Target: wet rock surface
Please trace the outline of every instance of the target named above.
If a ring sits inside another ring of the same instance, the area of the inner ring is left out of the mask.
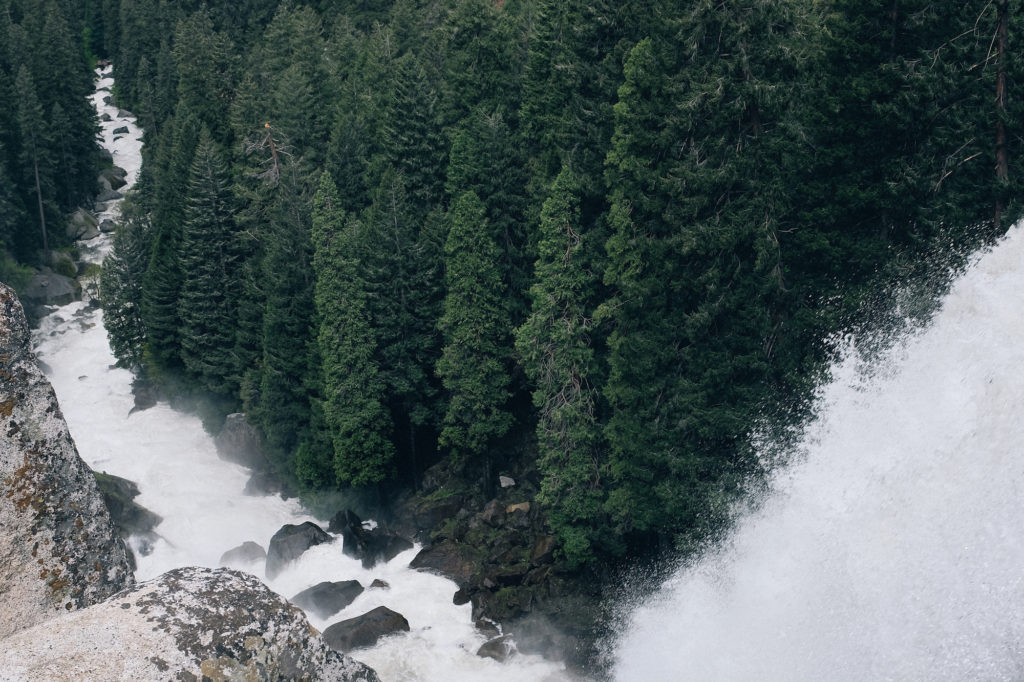
[[[235,413],[227,416],[224,424],[214,441],[219,456],[223,459],[243,465],[257,471],[263,471],[272,469],[269,459],[266,454],[262,438],[257,429],[249,423],[244,414],[240,413]]]
[[[267,554],[264,548],[256,542],[250,541],[246,541],[240,545],[225,552],[220,558],[219,563],[223,566],[235,566],[248,564],[265,561]]]
[[[133,534],[149,534],[162,520],[160,516],[134,502],[134,498],[141,494],[136,484],[129,480],[102,472],[94,472],[98,487],[115,526],[124,539]]]
[[[379,525],[371,529],[365,527],[361,519],[352,510],[345,510],[335,515],[331,520],[328,527],[329,532],[341,534],[343,539],[343,552],[348,556],[361,560],[363,567],[369,569],[379,563],[386,563],[402,552],[412,548],[414,544],[409,540],[400,536]]]
[[[323,638],[331,648],[341,652],[346,652],[375,645],[382,637],[410,630],[408,622],[402,615],[384,606],[380,606],[358,617],[341,621],[327,628],[323,634]]]
[[[348,581],[322,582],[307,589],[293,596],[290,601],[308,613],[311,613],[321,619],[327,619],[339,612],[353,602],[364,590],[363,586],[355,580]]]
[[[41,372],[30,349],[29,329],[23,310],[12,289],[0,283],[0,596],[0,637],[96,603],[134,583],[126,549],[112,522],[92,473],[78,455],[52,388]]]
[[[0,649],[0,668],[8,680],[281,680],[377,682],[378,677],[370,668],[329,648],[300,610],[269,590],[256,577],[232,570],[189,567],[170,571],[157,578],[119,593],[105,602],[7,638]]]
[[[298,525],[286,524],[271,538],[267,552],[266,567],[266,574],[269,579],[274,579],[293,561],[311,547],[331,541],[332,537],[311,521]]]

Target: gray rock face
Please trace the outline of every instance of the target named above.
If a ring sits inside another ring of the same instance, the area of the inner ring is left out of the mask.
[[[51,386],[39,370],[29,346],[29,329],[21,306],[10,287],[0,284],[0,596],[0,637],[96,603],[134,583],[123,542],[113,526],[90,469],[80,460]]]
[[[327,619],[339,612],[353,602],[364,590],[361,584],[355,580],[328,582],[322,582],[307,589],[292,597],[290,601],[304,610],[322,619]]]
[[[245,565],[266,560],[266,551],[258,544],[252,541],[246,541],[240,545],[225,552],[220,558],[219,563],[224,566],[232,566]]]
[[[103,189],[117,190],[126,185],[127,172],[125,169],[115,166],[102,170],[99,175],[100,185]],[[127,133],[127,128],[123,131]]]
[[[81,286],[74,280],[66,276],[58,274],[47,268],[45,268],[35,274],[23,293],[25,305],[36,310],[41,306],[56,305],[65,305],[79,299],[81,295]]]
[[[232,570],[189,567],[173,570],[157,578],[120,593],[108,601],[6,638],[0,650],[0,667],[6,680],[306,680],[379,682],[375,671],[328,648],[300,610],[274,593],[253,576]]]
[[[227,416],[223,427],[215,438],[215,445],[219,456],[223,459],[243,465],[256,470],[264,470],[269,468],[270,464],[264,449],[262,439],[258,431],[250,424],[242,413],[235,413]]]
[[[89,239],[93,238],[99,234],[98,223],[94,216],[88,211],[81,207],[68,217],[66,228],[66,233],[68,237],[74,240],[83,239]]]
[[[503,635],[490,640],[484,644],[478,649],[477,654],[479,657],[491,658],[499,662],[504,662],[513,651],[512,641],[509,635]]]
[[[98,202],[108,202],[116,200],[123,198],[123,194],[114,190],[105,190],[97,195],[96,200]]]
[[[383,606],[380,606],[358,617],[341,621],[327,628],[322,635],[329,646],[338,651],[346,652],[359,648],[374,646],[381,637],[411,630],[407,621],[402,615]]]
[[[94,472],[98,487],[116,528],[126,538],[133,534],[148,534],[163,520],[160,516],[134,502],[134,498],[141,493],[133,481],[105,473]]]
[[[318,526],[310,521],[299,525],[287,524],[274,534],[269,543],[265,568],[267,577],[274,580],[286,567],[290,563],[296,559],[310,547],[331,541],[331,537]]]

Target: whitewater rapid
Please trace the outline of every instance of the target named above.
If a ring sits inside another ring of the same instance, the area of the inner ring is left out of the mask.
[[[60,308],[43,319],[34,334],[35,350],[54,389],[81,456],[94,469],[136,481],[141,494],[134,500],[162,517],[150,554],[138,556],[137,578],[144,581],[175,567],[190,565],[217,567],[221,554],[248,540],[266,547],[271,536],[283,525],[311,520],[326,528],[326,521],[312,517],[296,500],[242,494],[250,472],[238,465],[220,460],[198,417],[173,410],[166,402],[133,414],[132,373],[115,367],[99,310],[81,301]],[[359,562],[343,555],[340,536],[332,543],[313,547],[274,580],[267,580],[261,563],[240,567],[258,576],[274,590],[288,598],[320,582],[357,579],[366,589],[350,606],[326,620],[307,614],[318,629],[384,605],[406,616],[412,631],[385,639],[375,647],[352,652],[352,656],[375,668],[383,680],[466,682],[484,679],[527,682],[567,680],[564,667],[535,656],[515,655],[504,664],[475,655],[486,639],[471,623],[471,606],[451,604],[457,585],[447,579],[407,568],[419,547],[367,572]],[[103,144],[113,153],[114,163],[128,171],[129,188],[138,177],[142,134],[132,117],[101,101],[114,83],[109,69],[102,71],[93,100],[100,114],[109,114],[112,120],[102,124]],[[104,235],[80,246],[85,257],[99,260],[109,251],[110,237]],[[385,581],[390,587],[368,589],[374,578]],[[101,216],[116,219],[119,209],[115,204]],[[114,137],[113,129],[128,126],[129,134]]]
[[[683,680],[815,681],[820,680],[1024,680],[1024,227],[1017,225],[992,251],[985,253],[954,284],[931,323],[893,346],[880,357],[863,358],[852,342],[817,397],[816,417],[787,465],[775,473],[770,492],[755,511],[742,516],[725,545],[678,571],[653,598],[634,608],[615,647],[615,678],[620,681]]]

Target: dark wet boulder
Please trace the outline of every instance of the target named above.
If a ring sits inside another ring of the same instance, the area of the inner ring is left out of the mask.
[[[160,516],[133,501],[140,493],[137,484],[127,479],[102,472],[94,472],[98,487],[115,526],[124,538],[134,534],[144,535],[151,532],[163,520]]]
[[[127,680],[211,680],[379,682],[375,671],[329,648],[302,612],[250,575],[232,570],[189,567],[177,569],[120,594],[102,603],[6,638],[0,652],[0,668],[3,679],[61,680],[80,679]]]
[[[412,548],[414,544],[409,540],[389,531],[381,526],[366,528],[360,518],[350,510],[345,510],[335,515],[331,520],[328,529],[331,533],[341,533],[343,540],[343,552],[348,556],[361,560],[363,567],[368,569],[381,562],[388,562],[402,552]]]
[[[115,129],[111,132],[115,135],[126,135],[130,132],[127,126],[123,126]]]
[[[323,632],[323,638],[331,648],[341,652],[347,652],[360,648],[373,646],[383,637],[411,630],[405,616],[382,606],[355,618],[344,620],[329,627]]]
[[[499,662],[504,662],[514,650],[513,644],[509,635],[503,635],[490,640],[481,646],[477,651],[477,655],[481,657],[490,658]]]
[[[327,619],[349,606],[364,590],[363,586],[356,580],[349,581],[323,582],[306,589],[292,597],[290,601],[308,613],[312,614],[321,619]]]
[[[219,564],[223,566],[242,566],[259,562],[265,561],[267,554],[262,546],[252,541],[246,541],[240,545],[227,551],[220,557]]]
[[[449,541],[443,541],[421,550],[413,559],[410,564],[411,568],[431,571],[449,578],[461,586],[469,585],[477,569],[477,561],[469,548],[462,544]]]
[[[286,524],[271,538],[267,552],[266,567],[266,574],[268,578],[273,579],[279,575],[286,567],[290,563],[300,556],[311,547],[324,543],[331,542],[332,538],[318,526],[310,521],[299,525]]]

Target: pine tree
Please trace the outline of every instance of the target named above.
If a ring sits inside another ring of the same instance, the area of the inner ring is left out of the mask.
[[[307,385],[311,366],[308,350],[313,324],[313,276],[311,263],[310,202],[307,180],[298,164],[288,162],[283,165],[263,232],[264,250],[260,279],[265,303],[262,319],[259,400],[253,415],[288,473],[294,472],[294,452],[309,426],[310,395]]]
[[[183,277],[178,304],[178,316],[181,322],[180,338],[181,356],[187,378],[205,391],[224,396],[232,396],[234,388],[227,380],[233,369],[232,351],[235,314],[235,264],[232,251],[233,232],[232,205],[228,169],[208,130],[203,127],[190,170],[180,248],[180,261]]]
[[[323,419],[333,439],[333,468],[337,481],[344,485],[364,485],[383,481],[393,475],[394,447],[390,440],[392,424],[386,405],[386,385],[375,357],[377,345],[370,314],[370,289],[361,272],[360,259],[367,252],[362,227],[356,219],[347,218],[340,208],[338,193],[329,174],[323,173],[313,207],[314,268],[316,273],[316,305],[320,320],[318,338],[322,367],[323,396],[322,401]]]
[[[362,221],[367,240],[376,247],[362,259],[363,272],[371,289],[370,310],[378,340],[377,356],[386,385],[394,424],[402,431],[400,451],[410,459],[401,473],[412,478],[418,477],[421,459],[419,437],[423,431],[432,431],[436,420],[435,396],[438,391],[433,378],[433,371],[440,353],[440,341],[435,331],[443,288],[438,260],[440,256],[425,239],[421,226],[426,218],[418,218],[405,190],[404,177],[388,167]]]
[[[115,233],[111,250],[104,260],[100,283],[100,298],[104,311],[104,324],[112,351],[120,364],[134,370],[142,366],[146,337],[146,331],[142,316],[142,285],[149,259],[149,244],[151,228],[148,216],[136,205],[127,200],[121,205],[122,216]]]
[[[184,106],[179,106],[174,119],[161,138],[162,147],[158,152],[158,168],[154,170],[155,182],[153,202],[153,239],[150,250],[150,259],[143,285],[143,315],[147,330],[147,350],[151,360],[150,369],[175,370],[181,366],[180,349],[181,324],[179,314],[179,297],[183,275],[179,253],[185,201],[191,164],[195,156],[200,130],[197,120]]]
[[[510,379],[506,365],[510,350],[503,300],[505,293],[500,271],[496,265],[501,252],[489,230],[482,201],[472,192],[465,192],[457,198],[451,210],[449,231],[445,246],[445,273],[447,292],[444,301],[444,312],[439,325],[444,334],[444,347],[436,370],[448,392],[448,404],[439,443],[464,461],[484,455],[494,440],[507,432],[513,420],[506,407]]]
[[[522,155],[517,147],[517,140],[501,114],[486,115],[479,110],[471,113],[460,126],[451,145],[447,185],[452,197],[466,191],[472,191],[485,203],[487,220],[493,234],[497,236],[502,252],[500,266],[507,296],[505,306],[512,324],[520,324],[525,318],[528,307],[527,292],[530,285],[532,263],[535,257],[535,238],[527,228],[526,174]]]
[[[607,467],[602,450],[597,410],[599,400],[597,360],[592,340],[593,318],[586,305],[594,299],[597,281],[588,264],[579,223],[578,181],[567,168],[558,175],[541,213],[539,252],[530,294],[532,305],[530,317],[516,332],[516,347],[527,375],[536,387],[532,397],[538,412],[538,468],[543,477],[541,500],[549,511],[550,523],[559,536],[565,556],[573,566],[592,557],[592,548],[607,531],[601,520]]]

